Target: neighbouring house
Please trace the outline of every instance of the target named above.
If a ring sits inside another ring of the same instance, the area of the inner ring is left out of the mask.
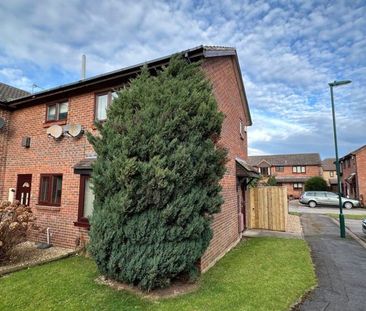
[[[304,183],[311,177],[318,176],[322,176],[320,155],[317,153],[305,153],[303,154],[290,154],[272,155],[250,156],[248,157],[248,161],[251,166],[255,167],[264,179],[268,178],[270,176],[275,176],[278,185],[287,186],[288,199],[299,198],[304,189]]]
[[[57,87],[34,94],[19,94],[20,98],[5,100],[0,107],[0,116],[7,122],[0,132],[0,139],[3,143],[1,148],[3,155],[0,159],[0,199],[5,200],[14,198],[30,206],[36,215],[38,224],[45,228],[49,228],[52,244],[65,247],[77,247],[88,241],[88,217],[93,211],[93,194],[90,188],[91,165],[96,156],[85,135],[86,130],[96,134],[95,122],[100,122],[106,119],[106,111],[118,89],[128,84],[129,80],[139,74],[144,64],[153,73],[169,63],[171,56],[165,57]],[[180,53],[190,62],[201,61],[201,68],[211,82],[219,108],[225,115],[220,143],[228,149],[227,171],[222,181],[224,202],[221,212],[215,216],[212,226],[214,235],[210,245],[201,260],[201,270],[206,270],[238,242],[246,225],[246,188],[251,179],[258,177],[258,172],[247,163],[247,129],[252,123],[236,51],[235,48],[200,46]],[[45,235],[38,238],[46,239]]]
[[[5,167],[7,151],[7,137],[9,122],[10,112],[9,112],[5,103],[8,101],[21,97],[30,95],[30,93],[15,87],[0,82],[0,202],[1,200],[1,193],[4,186],[5,171]]]
[[[362,205],[365,205],[366,201],[366,145],[365,145],[352,152],[351,152],[339,159],[342,179],[342,191],[343,195],[352,198],[360,200]]]
[[[323,177],[326,181],[330,191],[334,192],[338,192],[337,179],[335,160],[335,158],[327,158],[323,160],[322,161],[322,175]]]

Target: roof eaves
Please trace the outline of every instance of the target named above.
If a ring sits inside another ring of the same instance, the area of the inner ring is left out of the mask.
[[[351,152],[340,158],[339,157],[339,161],[342,161],[349,157],[350,157],[354,155],[355,155],[361,151],[365,148],[366,148],[366,145],[364,145],[359,148]]]
[[[115,77],[124,76],[140,72],[142,67],[145,65],[149,67],[149,68],[153,68],[166,60],[167,61],[172,57],[177,54],[181,54],[188,58],[197,57],[203,54],[204,47],[202,45],[190,49],[179,52],[155,59],[119,69],[74,82],[65,84],[26,96],[8,101],[9,105],[15,107],[19,104],[23,103],[23,101],[29,101],[39,97],[43,98],[49,94],[54,94],[60,92],[62,92],[67,89],[80,88],[94,84],[101,81],[107,81],[110,77],[110,79],[114,79]]]

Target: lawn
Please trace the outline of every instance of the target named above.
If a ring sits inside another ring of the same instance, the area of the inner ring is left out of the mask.
[[[344,217],[347,219],[362,220],[366,218],[366,215],[349,214],[344,214]],[[331,213],[327,214],[327,215],[333,218],[338,220],[339,218],[339,214],[334,214]]]
[[[291,215],[301,216],[303,214],[300,212],[294,212],[291,211],[287,213]]]
[[[221,310],[286,310],[306,291],[316,283],[315,276],[307,244],[303,240],[297,239],[253,238],[240,244],[222,259],[200,279],[200,287],[196,292],[173,298],[152,302],[122,291],[117,291],[103,285],[98,285],[94,281],[98,274],[96,267],[92,260],[79,256],[66,259],[14,273],[4,277],[0,278],[0,310],[153,310]]]

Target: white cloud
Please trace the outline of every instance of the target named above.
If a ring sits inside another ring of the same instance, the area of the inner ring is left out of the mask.
[[[30,79],[26,77],[22,71],[23,70],[11,68],[3,68],[1,69],[0,70],[0,81],[12,81],[11,85],[24,90],[31,91],[33,84],[33,83]]]
[[[269,153],[280,149],[284,152],[319,151],[326,155],[332,152],[332,135],[328,82],[337,79],[353,79],[352,85],[336,90],[337,116],[341,149],[353,148],[365,143],[362,117],[366,112],[365,104],[366,62],[365,56],[366,44],[366,4],[362,1],[335,1],[328,3],[308,1],[298,2],[238,1],[219,1],[209,0],[197,2],[192,0],[170,1],[90,1],[86,3],[81,0],[67,1],[39,1],[31,2],[18,0],[0,3],[0,9],[2,48],[0,52],[0,70],[5,72],[0,77],[5,82],[26,88],[34,82],[44,87],[49,87],[79,79],[81,54],[87,54],[87,75],[91,76],[165,55],[201,44],[214,44],[235,46],[238,51],[254,123],[249,136],[250,150],[260,150]],[[13,70],[13,75],[5,74]]]

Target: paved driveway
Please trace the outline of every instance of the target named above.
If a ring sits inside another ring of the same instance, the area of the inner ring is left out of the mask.
[[[309,213],[301,216],[302,226],[303,224],[305,238],[308,242],[311,248],[313,261],[315,265],[318,279],[318,286],[298,308],[298,310],[315,311],[313,310],[342,311],[357,311],[366,310],[366,249],[349,236],[345,239],[339,238],[339,228],[328,216]]]
[[[333,213],[337,214],[340,212],[339,211],[338,207],[319,207],[311,208],[305,205],[300,204],[297,200],[293,200],[289,202],[289,211],[293,212],[306,213],[326,214]],[[366,208],[353,208],[349,210],[343,209],[344,214],[350,214],[365,215],[365,219],[366,217]]]

